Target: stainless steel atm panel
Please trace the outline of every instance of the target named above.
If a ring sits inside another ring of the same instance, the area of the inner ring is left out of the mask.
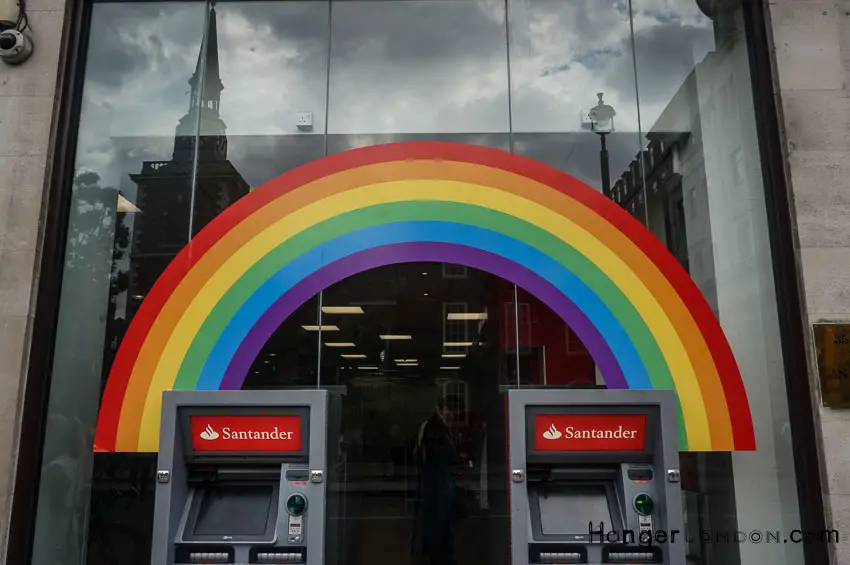
[[[684,564],[686,544],[678,466],[676,399],[673,391],[627,391],[596,389],[517,389],[508,391],[510,493],[511,514],[512,565],[563,564],[570,563],[609,564],[656,563],[664,565]]]
[[[292,563],[319,565],[324,564],[325,528],[328,393],[324,390],[284,390],[280,391],[166,391],[163,396],[160,447],[157,470],[152,556],[152,565],[169,565],[227,563],[232,564],[269,564]]]

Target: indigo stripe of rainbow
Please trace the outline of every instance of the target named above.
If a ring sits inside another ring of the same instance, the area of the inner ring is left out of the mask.
[[[402,179],[455,179],[478,182],[499,191],[517,194],[568,217],[598,237],[636,272],[659,300],[663,311],[682,335],[702,390],[702,410],[721,415],[721,424],[712,425],[711,441],[690,449],[741,450],[754,449],[754,439],[748,403],[737,366],[716,319],[691,280],[655,238],[617,206],[585,186],[555,170],[522,158],[484,148],[441,143],[408,143],[367,148],[325,158],[278,178],[236,203],[217,218],[172,263],[149,294],[128,330],[112,369],[102,405],[96,440],[98,450],[135,450],[140,435],[141,413],[146,402],[156,403],[163,388],[150,386],[154,377],[151,367],[162,363],[161,353],[188,304],[220,267],[268,223],[270,216],[279,219],[283,209],[294,210],[364,184]],[[682,406],[686,414],[698,407]],[[720,393],[709,389],[715,381]]]

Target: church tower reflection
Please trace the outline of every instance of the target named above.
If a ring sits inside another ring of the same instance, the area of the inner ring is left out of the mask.
[[[142,211],[135,217],[130,255],[128,315],[133,315],[144,297],[171,261],[199,231],[230,205],[250,191],[249,185],[228,159],[226,126],[220,115],[221,94],[224,89],[219,68],[216,10],[213,2],[209,10],[208,26],[201,46],[195,71],[189,80],[190,90],[189,108],[176,127],[171,161],[144,161],[140,173],[129,176],[137,186],[137,207]]]

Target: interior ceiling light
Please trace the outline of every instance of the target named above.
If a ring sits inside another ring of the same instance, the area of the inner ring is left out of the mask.
[[[320,325],[322,326],[314,325],[305,325],[301,327],[307,331],[339,331],[339,328],[335,325]]]
[[[448,313],[447,316],[447,320],[487,320],[488,318],[487,313]]]
[[[359,306],[323,306],[322,309],[323,313],[328,314],[364,314],[363,309]]]
[[[358,369],[363,370],[378,370],[378,367],[376,366],[359,366]]]
[[[394,361],[398,364],[411,363],[415,363],[419,362],[415,359],[397,359]]]
[[[458,366],[443,366],[439,368],[443,370],[458,370],[461,368]]]
[[[443,359],[444,358],[465,358],[467,354],[465,353],[458,353],[454,354],[442,354]]]
[[[418,363],[417,362],[414,362],[410,363],[398,363],[397,365],[400,367],[414,367],[418,366]]]
[[[352,359],[360,359],[368,357],[364,354],[344,354],[340,356],[343,358]]]
[[[444,342],[444,347],[469,347],[473,345],[473,342]]]
[[[325,346],[328,347],[355,347],[355,344],[352,342],[325,342]]]
[[[411,340],[413,336],[405,334],[384,334],[379,336],[381,340],[389,341],[392,340]]]

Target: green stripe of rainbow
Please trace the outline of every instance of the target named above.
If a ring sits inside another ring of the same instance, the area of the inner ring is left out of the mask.
[[[223,212],[186,247],[157,281],[128,329],[109,376],[97,428],[95,449],[106,451],[156,451],[162,390],[239,388],[252,359],[270,333],[289,312],[334,281],[382,263],[445,258],[494,271],[533,292],[581,332],[580,336],[594,355],[609,386],[620,388],[674,388],[680,401],[680,448],[696,451],[755,450],[754,432],[745,389],[732,352],[713,313],[685,271],[654,237],[631,216],[591,188],[547,166],[497,150],[447,143],[404,143],[365,148],[324,158],[270,181]]]

